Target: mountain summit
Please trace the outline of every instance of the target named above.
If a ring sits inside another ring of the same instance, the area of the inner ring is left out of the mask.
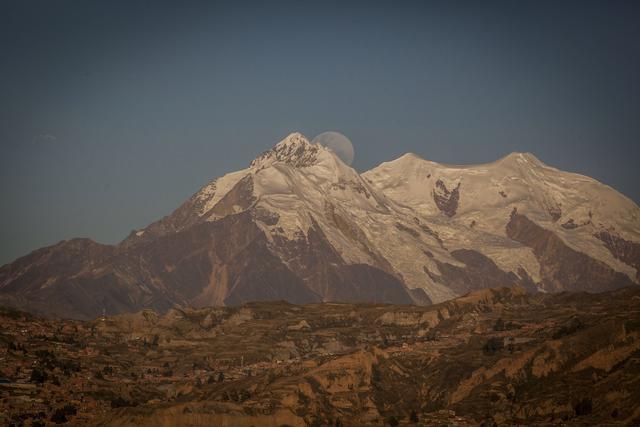
[[[251,162],[247,168],[212,180],[169,215],[140,230],[135,230],[117,246],[103,245],[84,239],[76,239],[38,250],[0,268],[0,303],[46,314],[81,318],[153,308],[162,312],[173,306],[235,305],[254,300],[285,300],[296,303],[327,301],[431,304],[452,298],[481,288],[520,285],[531,291],[581,290],[597,292],[640,283],[640,210],[636,204],[613,189],[590,178],[549,167],[529,153],[513,153],[494,162],[480,165],[443,165],[409,154],[360,174],[329,149],[311,142],[300,133],[293,133]]]

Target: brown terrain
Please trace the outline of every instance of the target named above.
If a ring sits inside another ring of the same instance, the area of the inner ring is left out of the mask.
[[[562,425],[638,425],[640,421],[640,288],[631,287],[600,294],[576,293],[527,293],[520,287],[481,290],[453,300],[429,306],[374,304],[322,304],[294,305],[283,302],[247,303],[237,307],[185,309],[172,308],[165,314],[150,310],[87,321],[45,319],[10,309],[0,310],[0,424],[11,426],[47,425],[192,426],[312,426],[421,425],[425,426]],[[459,254],[466,264],[493,269],[470,254]],[[367,273],[351,272],[348,277]]]

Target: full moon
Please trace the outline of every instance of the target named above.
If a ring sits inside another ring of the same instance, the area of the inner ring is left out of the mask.
[[[340,133],[333,131],[327,131],[316,136],[312,141],[312,143],[316,143],[326,147],[332,150],[345,164],[350,165],[352,164],[354,157],[354,149],[350,140],[345,136]]]

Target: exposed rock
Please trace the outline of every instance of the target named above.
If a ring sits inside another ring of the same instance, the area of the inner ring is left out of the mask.
[[[609,250],[616,258],[633,267],[636,269],[636,279],[640,282],[640,243],[635,243],[624,239],[617,235],[611,233],[605,230],[595,233],[595,237],[601,240]]]
[[[560,225],[564,228],[569,230],[574,229],[579,227],[579,225],[575,223],[573,219],[571,218],[570,217],[567,221]]]
[[[512,273],[507,273],[499,269],[495,263],[489,258],[479,252],[471,250],[460,249],[451,252],[452,256],[466,265],[466,268],[460,267],[450,264],[436,261],[441,276],[432,275],[433,278],[453,289],[456,293],[461,294],[480,289],[494,287],[511,286],[519,282],[518,277]]]
[[[442,180],[438,179],[436,182],[436,186],[433,191],[433,198],[439,210],[448,217],[453,217],[456,213],[458,207],[460,182],[452,191],[448,189]]]
[[[514,210],[506,229],[507,235],[512,239],[532,248],[541,268],[540,270],[542,286],[547,291],[580,290],[598,292],[634,285],[632,281],[624,274],[615,271],[604,263],[572,249],[551,231],[541,227],[523,215]]]
[[[318,147],[312,144],[302,135],[298,133],[293,133],[270,150],[267,151],[251,162],[251,167],[256,168],[264,167],[273,162],[283,162],[298,168],[310,166],[314,164],[317,159]]]

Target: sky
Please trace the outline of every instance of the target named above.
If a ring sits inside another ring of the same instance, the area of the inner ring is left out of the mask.
[[[594,177],[640,202],[640,103],[640,2],[627,1],[383,2],[254,2],[7,0],[0,4],[0,175],[2,202],[0,213],[0,265],[36,249],[71,237],[89,237],[102,243],[118,243],[126,234],[168,214],[212,178],[246,167],[252,159],[295,130],[311,137],[333,129],[349,136],[355,148],[354,168],[363,171],[410,151],[433,161],[457,164],[490,162],[513,151],[530,152],[552,166]]]

